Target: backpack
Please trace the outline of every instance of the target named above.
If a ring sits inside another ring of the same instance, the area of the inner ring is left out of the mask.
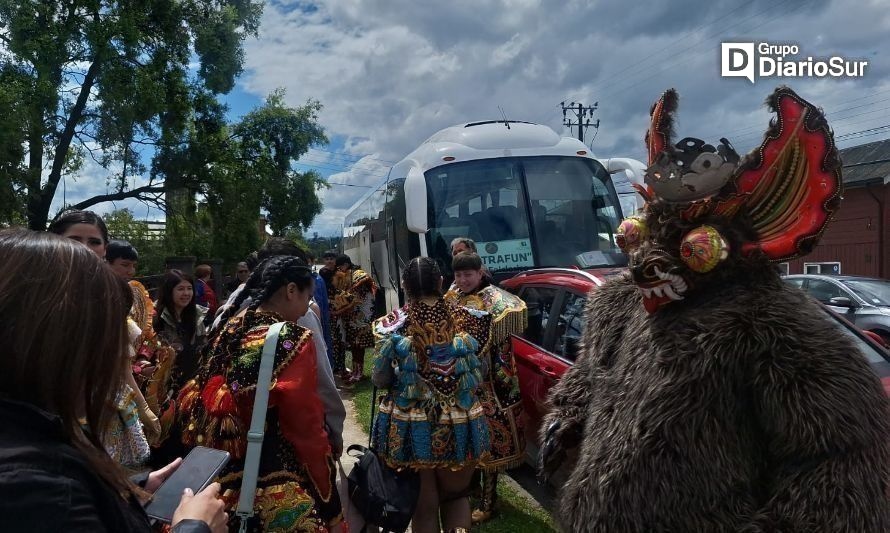
[[[359,444],[353,444],[347,448],[347,454],[359,459],[348,476],[349,499],[368,524],[377,525],[382,531],[401,533],[407,530],[413,516],[420,490],[420,476],[416,471],[409,469],[398,471],[386,465],[373,451]],[[350,452],[358,452],[355,456]]]

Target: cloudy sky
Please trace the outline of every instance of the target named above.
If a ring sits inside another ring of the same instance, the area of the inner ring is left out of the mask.
[[[325,105],[320,119],[332,142],[309,153],[303,161],[337,184],[324,193],[325,210],[311,230],[323,235],[338,233],[345,211],[372,186],[381,181],[390,167],[437,130],[460,122],[500,118],[499,105],[510,119],[541,122],[567,135],[574,133],[563,128],[560,102],[598,103],[600,124],[591,148],[598,157],[645,157],[642,142],[650,104],[669,86],[681,92],[678,134],[714,140],[726,135],[741,153],[756,146],[770,117],[761,103],[777,84],[788,83],[804,97],[824,108],[842,147],[890,137],[890,37],[890,0],[863,0],[852,10],[849,2],[838,0],[674,0],[669,2],[501,0],[455,0],[435,3],[412,0],[333,0],[308,3],[272,0],[265,7],[259,38],[246,41],[246,70],[228,100],[233,120],[246,112],[278,86],[286,89],[289,103],[296,106],[313,97]],[[864,77],[856,79],[816,79],[758,78],[754,84],[743,78],[721,78],[720,42],[792,43],[798,46],[801,58],[838,56],[869,61]]]

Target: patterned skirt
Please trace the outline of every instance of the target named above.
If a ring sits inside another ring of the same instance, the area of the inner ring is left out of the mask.
[[[524,427],[521,416],[522,408],[520,400],[504,406],[491,381],[485,381],[480,388],[481,401],[485,415],[489,424],[491,444],[491,453],[479,466],[487,471],[503,471],[519,465],[524,461],[525,445]]]
[[[346,343],[349,348],[355,347],[360,348],[372,348],[375,344],[375,339],[372,332],[371,324],[360,315],[356,314],[349,321],[343,320],[343,326]]]
[[[480,460],[488,456],[490,445],[488,423],[481,404],[477,401],[467,410],[454,406],[437,404],[426,409],[420,407],[400,408],[388,394],[381,400],[372,431],[372,447],[385,462],[394,468],[409,467],[416,469],[433,468],[458,468],[477,465]]]

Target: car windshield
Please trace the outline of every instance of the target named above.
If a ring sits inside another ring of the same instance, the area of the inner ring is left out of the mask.
[[[890,282],[881,280],[866,280],[846,279],[840,281],[863,300],[873,305],[880,306],[890,306]]]

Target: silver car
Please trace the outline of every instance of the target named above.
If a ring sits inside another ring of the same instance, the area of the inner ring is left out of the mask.
[[[803,274],[783,276],[783,280],[788,284],[801,288],[811,296],[856,325],[860,329],[876,333],[886,342],[890,342],[890,281],[876,278],[853,276]]]

